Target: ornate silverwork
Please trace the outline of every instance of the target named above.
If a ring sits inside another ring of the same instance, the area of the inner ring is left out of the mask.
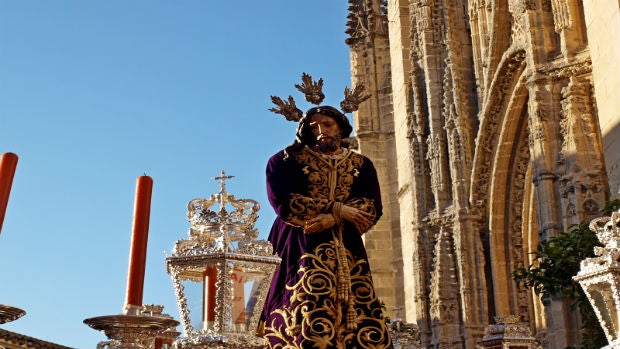
[[[263,240],[257,240],[258,232],[254,227],[260,207],[256,201],[249,199],[237,199],[226,191],[226,180],[232,178],[222,171],[220,176],[213,178],[220,181],[220,192],[206,199],[194,199],[189,202],[188,207],[187,218],[191,225],[188,238],[177,240],[171,255],[166,257],[167,271],[171,275],[185,336],[177,339],[174,348],[261,348],[265,346],[265,340],[254,335],[258,326],[259,318],[273,272],[279,263],[279,258],[275,257],[270,243]],[[208,295],[211,289],[215,291],[215,300]]]
[[[103,349],[150,349],[154,347],[154,342],[157,337],[164,336],[168,336],[179,323],[168,315],[157,314],[156,312],[148,311],[145,313],[143,308],[143,315],[127,315],[123,314],[115,315],[102,316],[85,319],[84,323],[94,329],[101,331],[108,337],[109,341],[100,342],[97,347]],[[151,313],[154,315],[147,315]]]
[[[587,258],[581,262],[580,271],[573,279],[580,284],[592,306],[603,329],[609,344],[606,348],[620,348],[620,329],[619,325],[620,313],[620,210],[612,213],[610,217],[602,217],[591,220],[590,227],[604,247],[595,247],[594,252],[597,257]]]

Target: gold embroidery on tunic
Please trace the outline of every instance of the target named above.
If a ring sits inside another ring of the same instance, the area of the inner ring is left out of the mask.
[[[271,348],[276,349],[286,349],[306,347],[311,342],[313,347],[321,349],[334,348],[346,348],[356,339],[360,349],[382,348],[390,342],[381,309],[375,308],[378,300],[373,290],[371,276],[363,271],[367,266],[365,260],[355,260],[350,252],[346,251],[354,300],[355,323],[361,325],[357,332],[347,328],[345,307],[339,302],[335,282],[337,278],[337,248],[332,241],[318,246],[313,253],[307,253],[300,258],[299,280],[293,285],[287,285],[287,290],[294,292],[289,299],[291,306],[273,311],[265,328],[265,337],[278,338],[280,343]],[[277,328],[278,319],[284,324]]]
[[[334,228],[331,241],[321,244],[310,253],[305,254],[299,259],[298,281],[292,285],[286,285],[287,291],[292,291],[289,307],[273,310],[265,326],[265,337],[278,340],[271,349],[286,349],[311,347],[321,349],[333,348],[344,349],[356,341],[359,349],[378,349],[387,347],[390,341],[382,311],[378,306],[366,260],[354,260],[352,253],[342,246],[341,226]],[[326,159],[306,148],[295,155],[295,159],[300,165],[306,181],[309,185],[306,193],[297,193],[290,196],[289,208],[291,213],[286,222],[302,222],[321,213],[326,213],[330,203],[337,201],[363,210],[377,216],[373,200],[368,198],[350,198],[352,186],[360,173],[360,169],[364,162],[364,156],[351,152],[338,159]]]
[[[309,185],[306,193],[293,193],[288,204],[290,212],[289,216],[284,219],[288,222],[304,221],[321,213],[327,213],[330,202],[336,201],[345,203],[360,208],[356,205],[360,203],[365,211],[376,214],[373,203],[370,199],[363,198],[355,199],[354,204],[347,202],[355,179],[360,173],[359,169],[364,163],[364,157],[351,151],[339,159],[326,159],[308,149],[307,147],[295,154],[295,159],[301,166],[305,179]]]

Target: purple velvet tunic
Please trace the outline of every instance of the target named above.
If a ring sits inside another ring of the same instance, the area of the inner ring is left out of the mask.
[[[267,185],[268,197],[277,215],[269,236],[269,240],[282,261],[274,275],[261,318],[261,326],[271,348],[392,348],[379,300],[375,293],[367,258],[360,231],[347,221],[327,230],[312,234],[304,234],[302,226],[306,220],[322,213],[331,213],[335,202],[340,202],[373,214],[375,224],[382,214],[380,193],[375,169],[371,161],[362,155],[349,151],[340,156],[328,158],[305,147],[297,150],[289,149],[288,157],[284,151],[275,154],[269,161],[267,167]]]

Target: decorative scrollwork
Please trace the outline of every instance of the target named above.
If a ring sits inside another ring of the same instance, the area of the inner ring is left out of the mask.
[[[173,252],[178,255],[196,255],[204,252],[229,251],[234,248],[235,243],[245,245],[257,238],[259,232],[253,227],[258,217],[259,203],[251,199],[238,199],[226,192],[225,181],[233,176],[226,176],[223,170],[221,176],[213,178],[221,181],[221,189],[219,193],[213,195],[208,199],[193,199],[188,204],[187,218],[191,224],[189,231],[189,239],[178,240]],[[215,204],[219,204],[219,210],[211,209]]]

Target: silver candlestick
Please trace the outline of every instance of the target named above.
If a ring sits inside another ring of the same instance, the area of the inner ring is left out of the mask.
[[[107,343],[110,348],[121,349],[150,349],[153,345],[155,338],[166,331],[179,325],[179,322],[170,317],[147,315],[128,315],[120,314],[116,315],[101,316],[85,319],[83,322],[92,328],[103,332],[111,341]]]

